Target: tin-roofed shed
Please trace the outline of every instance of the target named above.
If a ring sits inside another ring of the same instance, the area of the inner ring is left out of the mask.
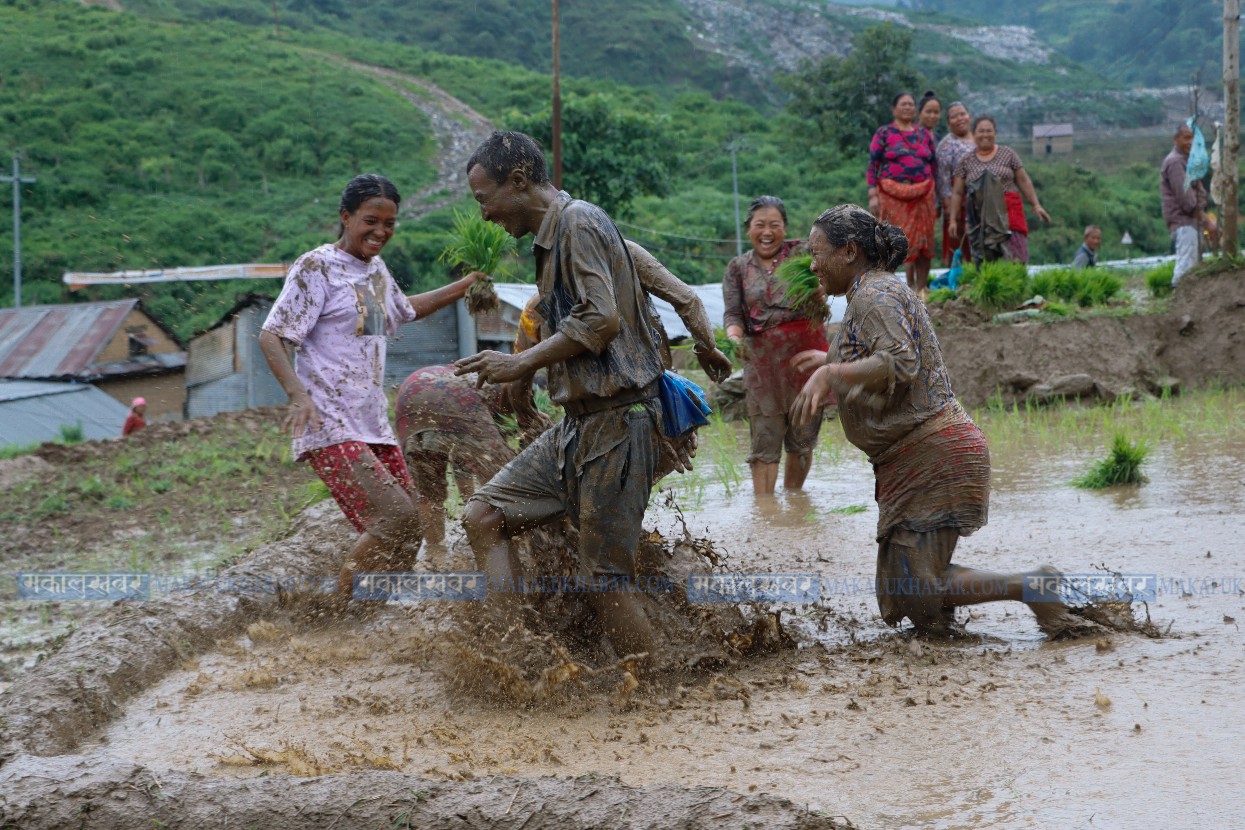
[[[57,439],[63,426],[72,427],[80,425],[86,440],[119,437],[129,409],[91,384],[78,383],[18,380],[0,380],[0,446],[40,443]]]
[[[184,399],[183,371],[187,355],[175,335],[145,311],[137,298],[113,301],[34,306],[0,310],[0,378],[15,380],[67,380],[94,384],[128,407],[131,398],[141,396],[148,400],[148,419],[164,416],[181,417]]]

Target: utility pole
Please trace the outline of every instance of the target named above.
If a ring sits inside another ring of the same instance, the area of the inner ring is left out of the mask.
[[[553,183],[556,189],[562,190],[562,138],[559,55],[559,0],[552,0],[552,63],[553,79],[552,102],[552,125]]]
[[[22,177],[20,171],[20,155],[15,151],[12,161],[12,176],[0,176],[0,182],[12,182],[13,229],[14,245],[14,308],[21,308],[21,276],[20,205],[20,184],[25,183],[33,183],[37,180],[33,177]]]
[[[745,149],[750,149],[736,138],[726,145],[731,154],[735,221],[735,229],[737,248],[737,256],[742,256],[742,236],[740,220],[740,208],[737,166],[737,151]]]
[[[1240,20],[1241,0],[1224,0],[1224,37],[1223,70],[1225,111],[1221,169],[1226,171],[1224,197],[1221,207],[1223,253],[1227,256],[1236,256],[1238,252],[1238,213],[1240,130]]]

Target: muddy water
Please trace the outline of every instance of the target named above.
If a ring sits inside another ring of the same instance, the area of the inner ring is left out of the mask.
[[[571,700],[543,709],[516,712],[453,697],[443,682],[446,652],[431,635],[445,612],[432,606],[386,609],[379,616],[317,631],[264,626],[177,672],[136,700],[90,751],[162,768],[231,776],[386,767],[432,776],[619,774],[626,783],[675,782],[774,792],[870,828],[1095,828],[1230,826],[1243,776],[1245,624],[1245,442],[1189,440],[1160,444],[1147,464],[1151,483],[1134,490],[1090,494],[1067,486],[1096,452],[994,446],[995,480],[990,526],[960,543],[957,562],[1007,572],[1049,561],[1068,572],[1088,572],[1094,564],[1174,580],[1148,611],[1174,635],[1164,640],[1117,634],[1095,642],[1047,643],[1022,605],[975,608],[968,626],[981,640],[950,644],[915,643],[880,624],[872,597],[832,593],[792,622],[808,639],[800,650],[743,664],[727,679],[640,694],[628,700]],[[872,576],[874,522],[871,470],[858,454],[844,451],[835,462],[820,459],[806,492],[757,503],[747,491],[728,496],[709,482],[687,523],[728,551],[738,570],[817,571],[829,591]],[[655,524],[673,530],[675,516],[657,509]],[[867,503],[869,510],[852,514],[830,511]]]

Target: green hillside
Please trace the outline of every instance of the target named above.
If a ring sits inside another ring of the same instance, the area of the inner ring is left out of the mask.
[[[386,172],[408,196],[434,181],[434,147],[427,118],[391,88],[342,64],[344,58],[430,80],[502,126],[523,125],[534,131],[548,109],[549,75],[497,61],[448,55],[388,41],[383,43],[317,29],[280,31],[228,21],[161,22],[64,0],[0,0],[0,152],[21,148],[25,170],[39,179],[23,195],[23,252],[27,303],[136,294],[183,336],[208,324],[254,283],[229,282],[86,290],[69,298],[60,282],[61,271],[183,266],[252,261],[283,262],[334,236],[339,189],[355,172]],[[626,233],[649,247],[689,282],[716,282],[736,247],[730,142],[737,142],[741,203],[766,192],[787,200],[794,236],[803,235],[816,214],[831,204],[865,199],[863,149],[827,160],[790,115],[700,91],[682,91],[566,76],[566,107],[659,131],[634,156],[662,147],[660,186],[622,202],[614,211]],[[1067,259],[1085,221],[1102,223],[1108,241],[1129,230],[1140,254],[1167,250],[1149,166],[1097,173],[1067,165],[1033,165],[1033,176],[1057,223],[1033,232],[1034,261]],[[423,290],[445,281],[445,266],[436,261],[452,217],[450,208],[403,224],[384,256],[403,286]],[[573,191],[589,172],[575,164],[601,164],[602,153],[568,156],[567,182]],[[0,233],[0,303],[7,303],[11,236]],[[593,141],[613,141],[608,123]],[[568,147],[588,147],[582,137],[568,136]]]
[[[343,72],[321,59],[254,29],[220,23],[187,26],[167,25],[72,2],[8,4],[0,39],[0,148],[21,150],[26,169],[38,177],[23,196],[23,250],[26,303],[60,299],[59,276],[64,269],[91,270],[286,260],[329,235],[336,222],[336,195],[348,177],[365,170],[380,170],[411,191],[433,179],[427,118],[383,85]],[[6,275],[11,238],[2,239]]]
[[[340,0],[284,0],[274,5],[234,0],[126,0],[125,9],[158,18],[182,20],[226,19],[273,30],[275,7],[277,26],[304,31],[329,30],[353,37],[397,42],[447,54],[476,58],[484,57],[543,72],[551,71],[551,4],[548,0],[391,0],[368,3],[347,3]],[[575,1],[560,4],[561,66],[566,74],[636,85],[686,86],[755,101],[764,99],[759,85],[742,70],[729,68],[718,54],[699,48],[689,31],[689,17],[677,0],[635,0],[609,4],[608,13],[602,13],[602,3]]]

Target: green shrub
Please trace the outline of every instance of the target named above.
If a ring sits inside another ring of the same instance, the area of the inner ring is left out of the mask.
[[[1100,489],[1121,484],[1139,484],[1147,479],[1141,474],[1140,467],[1148,454],[1149,448],[1145,441],[1130,442],[1123,433],[1116,433],[1108,457],[1097,462],[1088,473],[1072,482],[1077,486],[1088,489]]]
[[[1026,264],[999,260],[985,263],[966,270],[966,274],[972,273],[966,293],[975,305],[984,310],[997,310],[1014,308],[1030,296],[1028,272]]]
[[[80,443],[85,440],[85,436],[81,420],[72,425],[63,424],[59,427],[58,434],[57,443],[69,445]]]
[[[1174,274],[1175,262],[1169,262],[1150,270],[1145,273],[1145,283],[1151,295],[1156,298],[1168,297],[1172,292],[1173,288],[1172,282]]]

